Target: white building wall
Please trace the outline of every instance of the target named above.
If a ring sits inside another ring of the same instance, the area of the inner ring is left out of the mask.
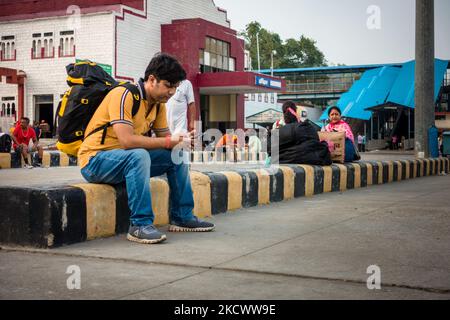
[[[11,84],[6,84],[6,77],[3,77],[2,82],[0,82],[0,108],[2,108],[2,105],[5,104],[5,108],[9,102],[10,104],[14,103],[16,108],[16,115],[18,110],[18,89],[17,85]],[[4,115],[4,117],[0,116],[0,126],[1,132],[8,132],[8,129],[15,123],[15,118],[8,116]],[[5,97],[13,97],[16,99],[13,101],[1,101]]]
[[[25,116],[35,120],[34,95],[53,95],[54,114],[61,95],[67,90],[66,77],[66,65],[73,62],[77,59],[87,58],[105,64],[113,64],[114,33],[113,22],[113,13],[109,13],[91,14],[81,16],[79,28],[74,30],[67,17],[55,17],[0,23],[0,36],[9,35],[14,35],[17,50],[16,61],[0,61],[0,67],[12,68],[24,71],[27,75],[25,89]],[[53,40],[55,51],[55,58],[31,59],[32,33],[44,33],[53,31]],[[58,51],[60,31],[75,30],[75,35],[76,57],[58,57]],[[12,89],[0,84],[0,95],[13,95],[18,93],[13,93]]]
[[[118,54],[118,66],[117,75],[125,77],[130,77],[136,80],[144,75],[145,70],[150,60],[156,53],[161,51],[161,24],[169,24],[174,20],[179,19],[200,18],[229,28],[229,23],[226,18],[226,13],[218,9],[212,0],[170,0],[147,0],[147,19],[142,18],[129,14],[125,14],[125,20],[117,20]],[[130,10],[142,15],[146,15],[144,11]]]
[[[67,90],[65,66],[77,59],[89,59],[104,64],[111,65],[113,69],[113,76],[117,75],[132,78],[136,80],[144,75],[144,71],[153,55],[161,50],[161,25],[170,23],[176,19],[201,18],[228,27],[229,23],[226,19],[226,13],[218,9],[214,4],[213,0],[147,0],[147,20],[127,13],[124,20],[117,20],[117,74],[114,69],[115,51],[116,16],[122,17],[122,13],[112,12],[95,13],[82,15],[79,24],[75,24],[75,35],[76,57],[58,57],[58,51],[60,31],[74,30],[70,17],[53,17],[7,22],[0,22],[0,36],[15,35],[16,61],[0,61],[0,67],[11,68],[24,71],[27,75],[25,87],[25,116],[35,120],[34,95],[53,95],[54,114],[61,95]],[[53,41],[55,49],[55,57],[46,59],[31,59],[32,33],[45,33],[53,32]],[[17,96],[16,86],[6,86],[0,82],[0,96]],[[144,16],[145,12],[123,6],[121,7]]]

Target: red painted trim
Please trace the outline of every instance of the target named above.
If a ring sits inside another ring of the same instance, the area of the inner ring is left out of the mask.
[[[17,55],[16,48],[14,51],[14,57],[10,59],[5,59],[4,56],[4,51],[3,53],[0,49],[0,61],[16,61]]]
[[[7,21],[16,21],[36,19],[43,18],[50,18],[55,17],[68,16],[66,10],[60,11],[40,12],[32,14],[23,14],[11,16],[4,17],[0,17],[0,22]],[[114,11],[119,13],[120,9],[120,5],[113,5],[109,6],[101,6],[89,8],[81,9],[81,14],[97,13]]]
[[[24,100],[25,102],[24,96],[25,92],[24,88],[24,84],[22,83],[23,84],[18,84],[18,107],[17,118],[21,119],[23,117],[24,113]]]
[[[142,0],[57,0],[59,1],[51,0],[0,0],[0,20],[4,21],[9,20],[14,20],[33,19],[54,16],[56,12],[59,15],[66,15],[66,9],[72,5],[76,5],[80,8],[82,13],[87,13],[98,12],[100,8],[112,8],[114,7],[120,10],[120,6],[123,5],[139,10],[143,10],[144,6]]]
[[[73,49],[73,53],[71,54],[65,55],[61,54],[61,46],[58,46],[58,56],[59,58],[74,57],[76,56],[76,47],[74,44]]]
[[[122,14],[122,16],[115,16],[114,26],[115,28],[114,49],[114,78],[119,79],[130,81],[134,82],[134,78],[123,76],[117,74],[118,54],[118,32],[117,28],[118,24],[117,22],[118,20],[125,21],[125,14],[129,14],[140,18],[147,19],[147,1],[144,0],[144,15],[140,14],[138,14],[127,9],[123,9]]]
[[[210,73],[197,74],[197,84],[199,88],[218,87],[225,87],[248,86],[253,86],[251,87],[260,88],[255,83],[257,73],[240,71],[242,72],[232,72]],[[281,81],[282,84],[281,89],[273,89],[274,92],[282,92],[286,87],[286,81],[283,79],[264,75],[265,78],[272,79],[277,81]]]
[[[18,74],[19,70],[8,68],[6,68],[0,67],[0,83],[3,76],[7,77],[6,78],[6,83],[9,84],[14,84],[18,85],[18,117],[20,118],[23,116],[24,112],[24,85],[26,76],[23,76]]]
[[[40,57],[36,57],[33,53],[33,48],[31,48],[31,59],[34,60],[48,59],[52,59],[55,58],[55,47],[53,47],[52,50],[52,55],[50,56],[44,56],[45,48],[41,48],[41,55]]]

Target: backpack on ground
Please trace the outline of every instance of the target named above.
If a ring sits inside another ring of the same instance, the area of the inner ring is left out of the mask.
[[[91,119],[98,107],[109,92],[113,89],[119,86],[123,86],[133,94],[133,101],[132,116],[136,115],[139,109],[141,99],[138,87],[131,83],[120,83],[115,80],[98,65],[90,61],[81,61],[83,62],[74,63],[67,65],[66,69],[68,74],[67,81],[70,88],[66,91],[58,106],[55,118],[55,128],[57,127],[58,140],[56,147],[61,151],[69,155],[76,157],[79,149],[84,139],[92,134],[103,130],[102,144],[104,144],[107,128],[111,126],[110,123],[95,129],[91,132],[87,133],[85,131]]]
[[[5,133],[0,136],[0,153],[11,153],[12,139],[10,135]]]

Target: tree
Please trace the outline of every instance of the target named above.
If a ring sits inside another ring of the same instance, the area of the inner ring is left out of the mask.
[[[288,39],[284,42],[277,33],[272,33],[261,27],[260,23],[253,21],[246,26],[246,30],[240,33],[245,38],[247,50],[249,50],[252,61],[252,68],[257,71],[258,67],[257,47],[256,34],[259,34],[259,41],[261,69],[267,69],[271,67],[271,52],[275,49],[274,62],[274,68],[294,68],[303,67],[326,66],[326,61],[324,55],[316,46],[316,42],[312,39],[302,35],[299,40],[293,39]]]
[[[261,27],[261,25],[257,22],[252,22],[246,26],[246,30],[240,33],[245,38],[246,42],[246,47],[250,52],[252,63],[252,69],[257,70],[258,68],[257,41],[257,33],[259,38],[260,57],[261,69],[270,68],[271,62],[271,53],[274,49],[277,53],[274,57],[274,67],[276,68],[280,67],[280,56],[283,52],[283,46],[282,41],[279,35],[275,33],[272,33]]]

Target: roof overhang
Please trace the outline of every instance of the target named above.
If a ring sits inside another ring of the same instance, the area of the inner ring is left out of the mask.
[[[25,71],[8,68],[0,67],[0,83],[2,83],[4,77],[6,79],[5,83],[8,84],[24,84],[24,80],[26,77],[26,73],[24,72]]]
[[[248,93],[268,93],[277,92],[275,93],[283,92],[286,88],[286,81],[280,78],[251,72],[221,72],[219,73],[205,73],[197,75],[197,84],[200,90],[200,94],[209,95],[245,94]]]

